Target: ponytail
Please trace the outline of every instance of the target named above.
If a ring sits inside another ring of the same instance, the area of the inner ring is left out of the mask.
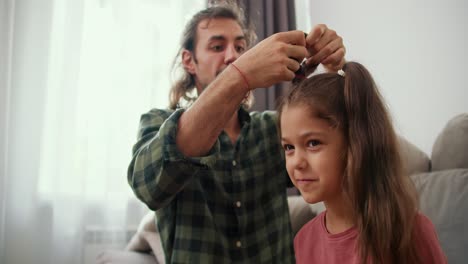
[[[414,221],[417,210],[417,194],[408,176],[403,174],[402,163],[398,149],[397,139],[385,104],[372,77],[366,68],[357,62],[347,62],[343,68],[345,74],[344,91],[343,91],[347,124],[348,142],[347,164],[345,174],[344,189],[350,197],[357,221],[357,227],[360,235],[358,239],[360,263],[367,263],[368,259],[375,263],[418,263],[416,251],[412,240]]]
[[[195,88],[195,81],[193,76],[187,72],[183,72],[183,75],[176,81],[171,88],[169,95],[169,108],[174,110],[180,106],[179,104],[182,98],[184,99],[187,105],[189,105],[195,101],[196,97],[190,96],[190,94]]]

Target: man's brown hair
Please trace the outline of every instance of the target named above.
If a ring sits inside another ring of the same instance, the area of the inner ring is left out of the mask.
[[[235,3],[228,2],[212,6],[200,11],[193,16],[191,20],[187,23],[182,36],[181,45],[173,64],[173,73],[176,74],[176,72],[181,66],[180,58],[183,50],[187,50],[191,52],[196,63],[195,47],[197,42],[197,28],[200,22],[207,19],[226,18],[235,20],[241,27],[244,33],[245,39],[249,48],[256,40],[256,36],[251,26],[247,26],[243,12],[243,10]],[[169,96],[170,101],[169,108],[172,109],[176,109],[179,105],[180,100],[182,98],[189,103],[193,102],[196,98],[189,96],[195,87],[195,81],[194,76],[184,70],[181,74],[174,82],[171,88]]]

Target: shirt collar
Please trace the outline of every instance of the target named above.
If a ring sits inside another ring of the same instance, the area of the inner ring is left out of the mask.
[[[245,124],[249,124],[251,120],[251,118],[249,112],[242,106],[241,106],[238,111],[238,117],[241,127]]]

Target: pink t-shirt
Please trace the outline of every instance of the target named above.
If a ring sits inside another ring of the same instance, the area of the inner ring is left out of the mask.
[[[358,255],[356,249],[357,237],[358,233],[356,228],[353,227],[343,232],[336,234],[329,234],[325,225],[325,211],[320,214],[305,225],[301,229],[297,234],[294,240],[296,263],[326,263],[328,264],[359,263]],[[425,215],[417,214],[416,224],[418,235],[416,241],[418,249],[424,263],[447,263],[446,257],[441,248],[432,222]]]

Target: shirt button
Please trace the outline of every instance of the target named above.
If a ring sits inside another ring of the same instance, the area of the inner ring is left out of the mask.
[[[238,202],[237,200],[236,205],[239,209],[240,208],[242,204],[239,200]]]
[[[236,244],[237,247],[240,248],[242,246],[241,241],[237,241]]]
[[[237,164],[235,160],[233,160],[232,163],[233,166],[237,166],[235,165]]]

